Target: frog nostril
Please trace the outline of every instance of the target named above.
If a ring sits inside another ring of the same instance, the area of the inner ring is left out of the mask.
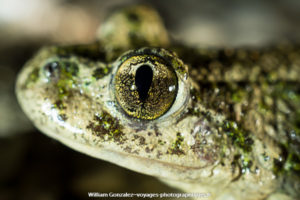
[[[143,102],[147,99],[149,90],[150,89],[153,77],[153,72],[150,66],[146,65],[142,65],[137,69],[135,77],[135,84],[137,88],[137,90],[139,94],[139,99]]]
[[[44,70],[47,77],[52,78],[57,77],[59,74],[59,63],[57,62],[51,62],[49,63],[44,66]]]
[[[67,61],[54,61],[46,63],[43,68],[44,73],[48,80],[52,82],[56,82],[61,79],[65,79],[65,80],[69,79],[69,80],[73,78],[74,77],[76,77],[79,71],[79,68],[76,63]]]

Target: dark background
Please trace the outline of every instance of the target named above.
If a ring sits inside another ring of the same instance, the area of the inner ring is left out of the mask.
[[[95,32],[108,13],[116,8],[143,2],[156,8],[165,20],[165,24],[173,38],[193,46],[209,47],[248,46],[263,46],[285,40],[300,42],[300,1],[296,0],[279,1],[275,0],[266,1],[256,0],[246,1],[236,0],[218,1],[188,0],[184,1],[180,0],[149,1],[121,0],[110,1],[98,0],[0,0],[0,199],[43,199],[47,200],[58,199],[88,199],[87,192],[172,192],[177,191],[166,186],[154,178],[135,173],[100,160],[94,159],[74,151],[45,136],[35,129],[19,108],[14,93],[14,84],[17,73],[28,59],[32,56],[37,49],[46,44],[86,43],[94,40]]]

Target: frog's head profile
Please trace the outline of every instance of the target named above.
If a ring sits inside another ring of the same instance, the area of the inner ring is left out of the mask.
[[[114,61],[110,63],[90,59],[72,52],[67,52],[61,47],[46,47],[41,50],[33,60],[29,61],[21,73],[17,83],[17,93],[20,103],[27,114],[39,129],[45,133],[82,152],[145,173],[162,177],[169,177],[174,176],[175,180],[184,174],[179,172],[190,168],[189,173],[214,164],[217,159],[218,150],[211,143],[211,150],[206,149],[202,156],[196,142],[199,132],[203,131],[208,135],[215,130],[206,122],[200,119],[195,115],[190,114],[195,107],[193,92],[196,86],[188,76],[188,68],[175,54],[161,48],[146,47],[128,51]],[[206,124],[203,130],[194,129],[202,123]]]
[[[203,188],[199,192],[212,191],[212,188],[225,188],[231,183],[243,182],[243,184],[233,184],[232,189],[248,183],[254,191],[257,187],[265,187],[265,194],[274,189],[273,160],[264,160],[263,153],[268,152],[268,156],[276,158],[279,154],[279,148],[268,149],[268,141],[262,141],[221,112],[205,106],[204,100],[199,91],[199,84],[189,76],[188,66],[173,52],[165,49],[169,44],[166,32],[161,22],[153,11],[145,7],[136,7],[113,15],[103,27],[98,41],[90,45],[46,47],[39,51],[33,59],[28,62],[21,72],[18,78],[16,88],[18,99],[23,109],[39,130],[74,149],[84,153],[136,171],[173,181],[171,184],[178,185],[184,190],[197,184]],[[151,16],[147,20],[143,20],[146,14]],[[137,44],[136,37],[140,38],[141,43]],[[117,34],[120,27],[124,32]],[[129,28],[122,26],[129,23]],[[257,179],[261,179],[257,186]]]

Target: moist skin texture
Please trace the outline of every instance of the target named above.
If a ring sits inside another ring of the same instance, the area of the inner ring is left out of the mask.
[[[210,193],[208,199],[269,199],[295,199],[299,198],[300,142],[300,48],[295,45],[284,44],[258,49],[241,48],[237,49],[199,49],[171,43],[160,17],[153,9],[143,6],[137,6],[124,9],[112,14],[99,31],[96,42],[84,45],[43,47],[24,67],[17,78],[16,92],[20,105],[37,128],[47,135],[60,141],[73,149],[94,157],[105,160],[138,172],[154,176],[171,185],[187,192]],[[132,117],[123,110],[116,97],[115,78],[119,66],[126,61],[128,55],[142,56],[146,55],[157,56],[169,65],[177,76],[176,97],[170,108],[160,116],[152,120]]]

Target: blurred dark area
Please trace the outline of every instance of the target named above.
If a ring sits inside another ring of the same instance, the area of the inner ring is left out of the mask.
[[[85,43],[93,41],[96,31],[106,17],[111,11],[121,7],[136,4],[146,4],[156,8],[163,18],[172,38],[192,46],[200,47],[249,46],[263,46],[285,40],[300,43],[300,1],[296,0],[281,1],[277,0],[262,1],[258,0],[246,1],[231,0],[225,1],[191,0],[187,1],[175,0],[156,1],[152,0],[137,1],[137,0],[116,1],[93,0],[86,1],[82,0],[0,0],[0,199],[39,199],[43,200],[62,199],[89,199],[87,192],[179,192],[165,185],[153,177],[143,175],[124,169],[112,164],[86,156],[70,149],[40,133],[31,123],[23,113],[18,105],[14,92],[14,85],[17,74],[26,61],[30,59],[39,48],[48,44],[62,44]]]

